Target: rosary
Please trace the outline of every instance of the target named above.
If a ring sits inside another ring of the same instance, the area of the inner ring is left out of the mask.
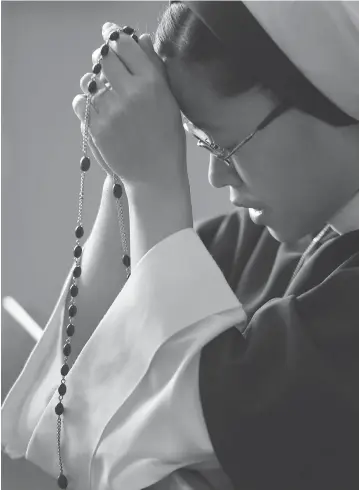
[[[85,120],[85,125],[83,133],[82,150],[83,155],[80,161],[81,176],[77,225],[75,229],[76,245],[73,252],[75,259],[75,265],[72,275],[72,283],[70,287],[70,292],[71,298],[68,310],[69,322],[66,328],[67,338],[63,347],[64,363],[61,368],[61,373],[62,377],[60,386],[58,387],[59,401],[55,408],[55,412],[57,416],[57,438],[60,474],[57,480],[58,486],[62,489],[68,488],[68,480],[63,471],[60,446],[61,424],[61,416],[65,411],[62,401],[66,391],[66,381],[65,377],[68,373],[70,369],[67,361],[71,351],[71,347],[70,343],[75,331],[75,327],[72,322],[77,313],[77,308],[75,304],[75,298],[78,294],[78,288],[76,281],[81,275],[82,270],[80,265],[82,254],[82,248],[78,240],[84,235],[84,230],[82,224],[82,214],[84,191],[84,181],[85,173],[90,169],[90,160],[87,155],[90,106],[92,94],[96,93],[97,89],[96,77],[101,71],[102,67],[100,62],[109,52],[109,41],[117,41],[122,33],[129,35],[138,43],[138,39],[133,28],[126,26],[122,28],[115,30],[111,33],[107,42],[103,44],[100,51],[101,55],[98,61],[92,68],[93,75],[88,85],[88,93],[86,97]],[[113,194],[115,198],[120,225],[122,246],[124,253],[122,257],[122,262],[126,269],[126,281],[130,276],[130,258],[127,252],[127,246],[125,230],[123,220],[123,211],[121,201],[123,190],[119,182],[118,176],[114,174]]]

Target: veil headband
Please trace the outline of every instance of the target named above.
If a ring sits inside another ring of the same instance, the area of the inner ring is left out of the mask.
[[[312,84],[348,115],[359,120],[359,2],[353,1],[247,1],[242,2],[277,45]],[[236,45],[238,28],[235,16],[229,14],[223,7],[227,2],[221,1],[183,1],[187,6],[202,20],[218,39],[229,47]]]

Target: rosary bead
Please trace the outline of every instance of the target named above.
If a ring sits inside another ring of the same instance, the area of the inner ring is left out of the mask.
[[[70,323],[67,327],[66,332],[68,336],[69,337],[73,336],[75,331],[75,329],[74,325]]]
[[[84,230],[82,226],[77,226],[75,230],[75,234],[77,238],[81,238],[84,234]]]
[[[68,310],[69,314],[70,317],[74,317],[76,314],[77,313],[77,309],[76,304],[75,306],[74,304],[70,306]]]
[[[74,255],[77,259],[78,258],[81,256],[82,252],[82,247],[79,245],[77,245],[74,249]]]
[[[67,343],[66,343],[63,348],[63,353],[67,358],[70,355],[71,351],[71,345]]]
[[[58,483],[59,488],[64,489],[66,489],[68,485],[68,481],[64,474],[60,474],[57,481]]]
[[[58,415],[61,415],[64,411],[64,407],[62,403],[60,402],[56,405],[55,409],[55,413]]]
[[[119,32],[118,31],[114,31],[110,34],[109,39],[112,41],[116,41],[120,36]]]
[[[129,267],[130,265],[130,257],[128,255],[124,255],[122,258],[122,262],[124,266],[125,264],[125,267]]]
[[[124,33],[129,35],[133,34],[135,30],[132,27],[126,26],[124,28],[123,26],[122,32],[124,32]]]
[[[109,48],[108,44],[103,44],[101,48],[101,52],[100,50],[102,56],[106,56],[109,52]]]
[[[65,362],[62,366],[61,371],[60,371],[62,376],[66,376],[68,373],[70,369],[68,364],[66,363]]]
[[[63,383],[61,383],[58,389],[58,393],[62,396],[65,395],[67,389],[65,384]]]
[[[122,195],[122,187],[121,185],[116,183],[116,184],[113,185],[113,194],[116,199],[120,199]]]
[[[76,266],[73,271],[73,277],[77,278],[81,276],[81,274],[82,270],[80,266]]]
[[[72,297],[76,297],[78,294],[78,287],[76,285],[72,285],[70,289],[70,293]]]
[[[91,80],[88,85],[88,89],[89,93],[93,94],[94,93],[97,91],[97,84],[95,80]]]
[[[132,34],[131,36],[133,40],[135,40],[136,43],[140,42],[139,41],[139,40],[136,34]]]
[[[90,159],[88,157],[84,156],[81,158],[80,165],[81,171],[85,171],[85,172],[89,170],[90,166]]]
[[[101,71],[102,67],[100,63],[95,63],[97,64],[94,64],[92,68],[92,72],[95,74],[99,74]]]

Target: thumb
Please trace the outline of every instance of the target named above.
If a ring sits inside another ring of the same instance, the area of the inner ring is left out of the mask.
[[[141,46],[146,52],[149,56],[153,55],[153,53],[155,53],[152,42],[151,35],[148,33],[144,33],[139,37],[139,41]]]
[[[145,52],[149,58],[160,72],[166,77],[166,73],[165,66],[162,60],[157,54],[154,49],[153,44],[150,33],[144,33],[146,34],[142,34],[139,38],[139,43],[141,47]]]

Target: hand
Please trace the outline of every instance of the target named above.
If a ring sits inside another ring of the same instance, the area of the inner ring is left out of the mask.
[[[93,96],[93,103],[90,107],[90,121],[89,134],[93,143],[108,169],[119,176],[125,186],[133,187],[143,183],[153,187],[180,185],[188,182],[186,163],[186,152],[185,135],[178,105],[169,88],[163,63],[155,52],[149,35],[145,34],[140,37],[138,45],[129,35],[122,33],[117,41],[110,41],[110,51],[101,62],[102,68],[101,78],[98,84],[102,88],[105,81],[110,82],[111,90],[102,90]],[[84,122],[86,95],[77,95],[73,102],[73,108],[80,120]],[[114,24],[106,23],[103,29],[103,36],[106,41],[111,32],[119,27]],[[87,92],[87,85],[93,75],[89,72],[81,80],[81,88]],[[97,62],[100,56],[100,48],[93,53],[93,63]]]
[[[107,176],[110,176],[112,182],[113,172],[107,164],[103,158],[101,154],[97,148],[94,144],[92,140],[91,135],[88,135],[88,147],[90,148],[91,152],[98,163],[102,169],[106,172]],[[84,134],[85,127],[85,123],[81,122],[81,133]]]

